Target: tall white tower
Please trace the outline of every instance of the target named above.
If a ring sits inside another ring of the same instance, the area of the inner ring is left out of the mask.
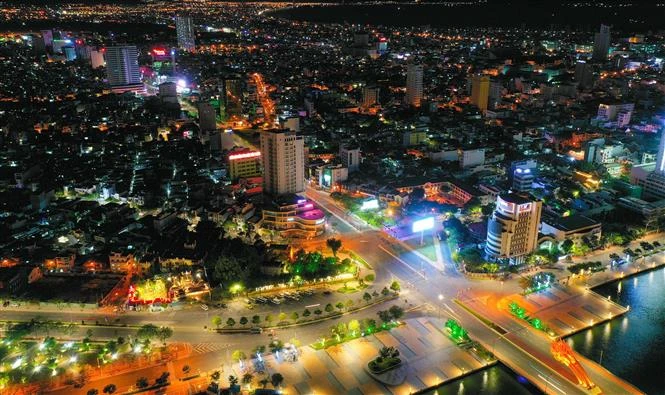
[[[305,165],[304,156],[304,141],[302,136],[297,136],[296,133],[287,129],[279,129],[261,132],[260,142],[264,173],[263,178],[264,192],[274,195],[280,195],[292,193],[298,193],[304,191],[304,169]]]

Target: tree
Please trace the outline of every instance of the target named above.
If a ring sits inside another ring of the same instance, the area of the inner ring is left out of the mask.
[[[377,314],[379,317],[383,322],[387,322],[391,320],[391,316],[390,312],[385,310],[380,310],[382,311],[378,311]]]
[[[292,312],[290,317],[293,322],[294,320],[294,322],[298,320],[299,316],[299,315],[296,311]]]
[[[267,314],[265,317],[265,321],[270,325],[274,318],[273,317],[271,314]]]
[[[157,336],[158,332],[158,327],[152,324],[145,324],[138,329],[136,334],[139,339],[145,340],[149,340]]]
[[[249,373],[245,373],[242,378],[242,383],[246,385],[250,385],[252,382],[254,378],[253,374]]]
[[[103,389],[103,393],[108,394],[112,394],[116,392],[117,388],[118,387],[114,384],[107,384]]]
[[[345,304],[345,307],[346,305],[347,309],[350,309],[354,304],[354,303],[352,299],[348,299]]]
[[[287,314],[283,312],[281,312],[280,314],[279,312],[278,318],[280,322],[284,321],[287,317]]]
[[[216,315],[217,316],[213,316],[211,320],[212,325],[214,325],[218,329],[222,322],[222,318],[221,317]]]
[[[369,302],[372,298],[371,294],[367,292],[366,291],[363,295],[363,300],[364,298],[365,302],[369,303]]]
[[[385,287],[381,290],[381,294],[384,296],[386,296],[390,294],[390,292],[387,287]]]
[[[266,377],[265,377],[259,381],[259,383],[264,390],[270,382],[270,381],[271,380]]]
[[[170,373],[168,372],[162,372],[162,373],[155,381],[156,385],[164,385],[168,383],[168,379],[170,375]]]
[[[171,337],[173,335],[173,331],[171,327],[162,326],[164,327],[160,327],[157,333],[158,338],[165,344],[167,339]]]
[[[248,321],[247,317],[243,317],[245,316],[241,317],[239,323],[243,326],[245,326],[248,322]]]
[[[236,324],[235,320],[231,317],[229,317],[226,322],[226,325],[230,327],[232,327]]]
[[[401,289],[401,287],[398,281],[396,280],[395,280],[391,283],[390,288],[391,290],[395,292],[399,292]]]
[[[348,325],[348,330],[351,331],[353,335],[360,329],[360,325],[359,321],[354,319],[355,320],[351,320]]]
[[[276,339],[272,341],[271,341],[269,345],[270,349],[273,354],[283,349],[284,344],[281,340],[277,339]]]
[[[320,316],[322,313],[323,312],[319,309],[316,309],[314,312],[315,315]]]
[[[86,394],[89,395],[98,395],[99,391],[98,390],[93,388],[93,389],[88,390]]]
[[[218,369],[211,374],[211,378],[216,381],[218,381],[219,380],[221,376],[221,373]]]
[[[145,377],[140,377],[136,382],[136,387],[140,389],[141,389],[145,388],[149,386],[149,382],[147,378]]]
[[[563,252],[567,255],[570,254],[572,249],[574,245],[574,243],[571,239],[567,239],[561,244],[561,248]]]
[[[341,301],[339,302],[334,306],[341,312],[341,311],[344,307],[344,302],[343,304]]]
[[[283,382],[284,380],[283,376],[279,373],[273,373],[271,377],[271,381],[272,385],[276,388],[280,386]]]
[[[391,316],[395,319],[397,319],[401,318],[404,314],[404,312],[402,308],[396,305],[394,305],[389,308],[389,312]]]
[[[235,360],[233,361],[238,362],[246,359],[246,356],[244,352],[240,350],[234,350],[232,354],[232,360]]]
[[[328,305],[327,303],[324,309],[327,313],[331,313],[334,309],[335,308],[331,305],[333,304],[328,303]]]
[[[330,248],[332,252],[334,257],[337,257],[337,253],[339,249],[340,249],[342,245],[342,241],[340,239],[332,238],[331,238],[326,240],[326,245]]]
[[[238,378],[235,376],[234,375],[230,375],[229,377],[228,375],[228,379],[230,386],[236,386],[238,383]]]
[[[252,324],[256,325],[260,324],[260,316],[258,315],[254,315],[252,318]]]
[[[309,317],[311,314],[310,310],[306,308],[303,312],[303,317]]]

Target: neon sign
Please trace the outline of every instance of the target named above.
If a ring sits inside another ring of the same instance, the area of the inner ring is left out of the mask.
[[[258,157],[262,154],[258,151],[254,151],[252,152],[237,154],[230,155],[228,158],[230,160],[235,160],[253,158]]]

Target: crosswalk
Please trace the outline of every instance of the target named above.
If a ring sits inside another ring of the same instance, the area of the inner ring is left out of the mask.
[[[227,346],[226,344],[218,343],[197,343],[192,345],[194,353],[201,354],[223,350],[228,347]]]

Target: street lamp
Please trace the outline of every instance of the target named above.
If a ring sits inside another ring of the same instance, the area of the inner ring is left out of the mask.
[[[439,294],[438,297],[439,302],[438,306],[439,310],[439,314],[440,318],[442,318],[441,305],[444,298],[445,297],[441,294]]]

